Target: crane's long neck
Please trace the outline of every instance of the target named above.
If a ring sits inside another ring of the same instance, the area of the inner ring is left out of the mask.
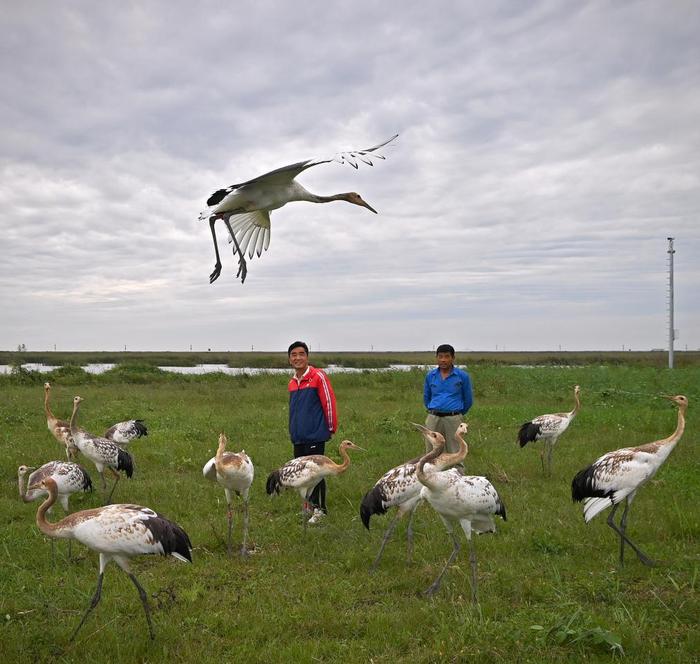
[[[326,196],[318,195],[308,192],[309,198],[304,200],[309,200],[310,202],[321,203],[326,203],[341,200],[347,200],[348,194],[346,193],[342,193]]]
[[[675,431],[667,438],[661,441],[660,441],[668,450],[670,452],[683,435],[685,427],[685,416],[686,406],[682,404],[678,409],[677,425]]]
[[[47,522],[46,515],[47,511],[53,506],[57,499],[58,492],[55,484],[45,486],[48,492],[48,496],[38,508],[36,516],[36,523],[39,529],[46,535],[53,538],[70,537],[70,532],[66,529],[62,527],[62,522],[54,523]]]
[[[18,485],[20,498],[25,502],[30,502],[26,497],[26,490],[25,475],[21,473],[18,473]]]
[[[350,458],[348,453],[345,447],[341,444],[339,449],[339,453],[342,459],[342,464],[337,464],[331,460],[332,466],[331,466],[333,474],[339,475],[346,471],[350,464]]]
[[[77,414],[79,407],[79,401],[75,401],[74,404],[72,413],[70,421],[70,427],[71,435],[75,435],[79,433],[79,430],[77,424]]]
[[[435,464],[437,468],[441,469],[450,467],[460,463],[465,459],[468,453],[468,446],[461,434],[458,431],[455,435],[459,443],[459,449],[453,453],[441,454],[437,459]]]
[[[215,457],[215,467],[219,470],[223,465],[224,454],[226,449],[227,441],[226,437],[222,435],[219,439],[219,443]]]
[[[569,412],[568,419],[571,420],[575,417],[577,413],[580,408],[580,400],[579,393],[576,389],[574,392],[575,404],[573,410]]]
[[[50,393],[50,387],[45,387],[44,409],[47,420],[52,425],[57,419],[53,414],[50,409],[49,403]]]
[[[424,467],[427,464],[438,458],[441,453],[444,449],[444,442],[443,444],[436,446],[433,450],[422,457],[419,462],[416,468],[416,476],[420,483],[430,488],[434,488],[434,484],[431,481],[431,476],[435,473],[433,472],[426,473]]]

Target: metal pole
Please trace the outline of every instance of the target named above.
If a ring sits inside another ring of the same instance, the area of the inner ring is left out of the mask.
[[[668,366],[671,370],[674,365],[674,341],[675,337],[674,324],[674,273],[673,256],[675,252],[673,245],[674,237],[667,237],[669,244],[668,248],[669,260],[669,338],[668,361]]]

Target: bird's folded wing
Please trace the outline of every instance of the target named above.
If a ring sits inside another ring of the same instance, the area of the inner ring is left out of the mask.
[[[263,251],[268,249],[271,235],[270,216],[268,210],[258,210],[253,212],[230,216],[230,224],[242,253],[244,256],[248,252],[249,259],[253,257],[254,253],[259,257]],[[233,241],[229,235],[229,244]]]

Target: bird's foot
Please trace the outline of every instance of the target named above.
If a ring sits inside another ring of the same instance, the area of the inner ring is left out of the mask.
[[[439,590],[440,584],[438,583],[434,583],[424,591],[422,592],[423,596],[427,597],[431,597]]]
[[[239,256],[239,266],[238,271],[236,277],[241,277],[241,283],[244,284],[247,274],[247,263],[243,256]]]
[[[250,552],[248,551],[247,547],[243,546],[242,545],[239,551],[239,555],[243,558],[247,558],[250,556]]]
[[[210,284],[217,280],[220,275],[222,267],[221,263],[217,262],[214,269],[210,275]]]

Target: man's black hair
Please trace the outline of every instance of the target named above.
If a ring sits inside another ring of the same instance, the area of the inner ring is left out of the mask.
[[[288,358],[291,354],[292,350],[298,347],[300,347],[304,349],[306,354],[308,355],[309,354],[309,350],[307,344],[302,341],[295,341],[289,346],[288,351]]]
[[[436,355],[440,353],[449,353],[453,358],[455,355],[455,350],[453,346],[449,344],[442,344],[437,347],[436,351]]]

